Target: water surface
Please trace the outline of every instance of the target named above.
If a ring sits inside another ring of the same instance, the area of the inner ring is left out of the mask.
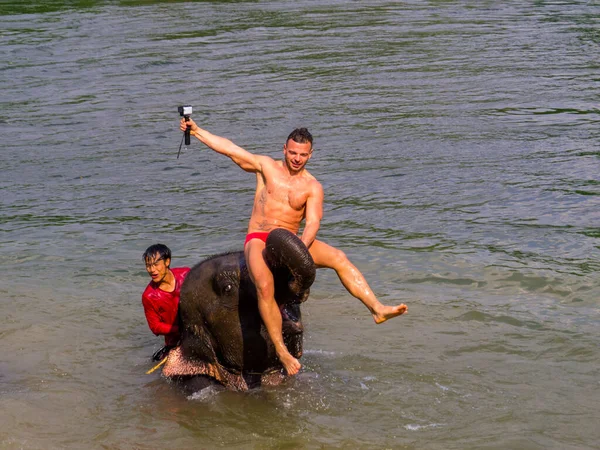
[[[360,1],[177,2],[128,0],[63,2],[58,1],[4,1],[0,6],[0,87],[3,93],[0,114],[0,313],[6,318],[0,330],[0,448],[215,448],[599,449],[599,331],[600,205],[599,12],[598,1]],[[408,303],[409,315],[376,327],[365,308],[345,291],[333,273],[321,270],[304,311],[305,332],[304,372],[283,386],[241,394],[209,389],[188,396],[156,374],[144,375],[160,342],[147,328],[139,298],[148,280],[140,259],[143,250],[158,241],[173,248],[175,265],[191,265],[214,253],[241,248],[253,198],[253,176],[195,142],[177,158],[179,139],[177,105],[193,104],[195,121],[251,151],[279,158],[285,137],[296,126],[308,126],[317,141],[309,169],[325,186],[325,215],[318,237],[344,250],[365,275],[383,303]]]

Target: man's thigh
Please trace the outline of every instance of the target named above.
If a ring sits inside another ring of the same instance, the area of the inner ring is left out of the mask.
[[[337,254],[338,250],[331,246],[319,240],[315,239],[309,249],[309,251],[317,268],[334,268],[335,257]]]
[[[258,239],[253,239],[246,244],[244,251],[244,253],[251,278],[255,283],[258,280],[267,280],[272,279],[272,274],[266,263],[264,256],[265,243]]]

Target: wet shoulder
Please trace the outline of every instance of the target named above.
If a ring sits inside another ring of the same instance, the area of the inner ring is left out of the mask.
[[[175,268],[171,269],[177,281],[183,281],[191,269],[187,267],[181,267],[179,268]]]
[[[157,288],[155,287],[153,282],[150,282],[147,286],[142,294],[142,301],[151,300],[155,298],[157,294],[157,292],[156,294]]]
[[[314,190],[322,190],[322,186],[320,182],[309,172],[305,169],[305,176],[309,182],[310,184],[310,188]]]
[[[263,170],[266,170],[270,168],[276,168],[280,167],[280,161],[276,160],[275,160],[269,156],[265,155],[258,155],[259,160]]]

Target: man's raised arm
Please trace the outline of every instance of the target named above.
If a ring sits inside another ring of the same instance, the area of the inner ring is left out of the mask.
[[[238,146],[228,139],[213,134],[201,128],[191,119],[186,120],[181,118],[180,127],[181,131],[185,131],[187,126],[191,126],[190,134],[195,137],[208,147],[216,152],[227,156],[241,168],[248,172],[261,172],[261,156],[253,154]]]

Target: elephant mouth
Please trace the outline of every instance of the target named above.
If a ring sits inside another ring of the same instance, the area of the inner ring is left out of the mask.
[[[282,318],[282,331],[284,335],[295,335],[302,334],[304,330],[302,323],[300,319],[296,313],[293,308],[288,307],[288,305],[281,305],[280,310]]]
[[[287,377],[280,369],[265,373],[246,373],[236,374],[229,371],[220,365],[211,363],[205,361],[188,359],[183,354],[180,346],[171,350],[163,367],[162,374],[167,377],[175,379],[181,377],[204,376],[213,379],[223,385],[228,389],[238,391],[243,391],[263,385],[273,386],[281,384]]]

